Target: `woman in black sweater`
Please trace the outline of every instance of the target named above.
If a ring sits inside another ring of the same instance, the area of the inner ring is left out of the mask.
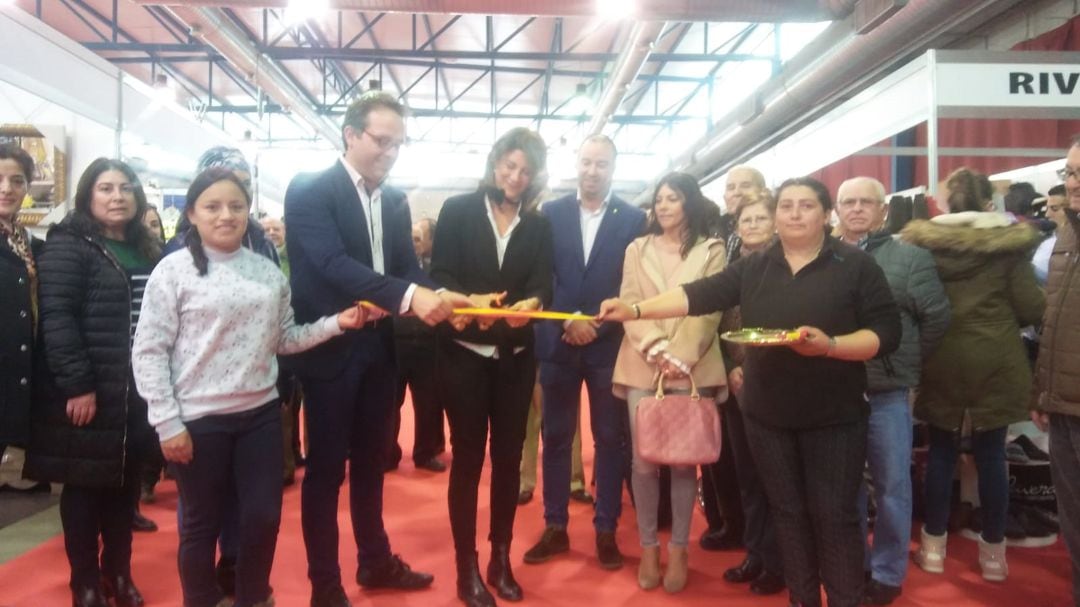
[[[453,453],[448,496],[451,526],[457,560],[457,595],[470,607],[491,607],[496,603],[479,576],[476,548],[477,495],[490,423],[491,433],[491,532],[492,554],[486,578],[503,600],[518,601],[523,592],[511,574],[509,551],[518,496],[521,454],[536,371],[532,329],[525,320],[511,319],[493,324],[483,320],[468,328],[463,316],[454,317],[438,334],[437,377],[445,396]],[[545,172],[546,147],[537,133],[518,127],[501,136],[489,155],[485,176],[477,192],[448,199],[440,212],[432,257],[431,279],[449,289],[468,294],[478,307],[505,305],[511,310],[540,310],[552,296],[552,237],[548,221],[536,211],[534,202],[543,188],[541,174]]]
[[[785,181],[777,191],[776,225],[779,239],[765,249],[738,260],[722,272],[641,302],[605,301],[599,318],[618,321],[706,314],[740,305],[744,326],[798,330],[802,338],[787,347],[747,347],[742,402],[747,435],[767,493],[783,555],[784,574],[793,605],[820,606],[820,585],[825,585],[831,607],[855,607],[861,603],[863,581],[863,544],[855,502],[865,460],[868,412],[864,360],[893,351],[898,345],[901,331],[899,315],[883,273],[870,256],[827,235],[831,199],[825,186],[810,177]]]

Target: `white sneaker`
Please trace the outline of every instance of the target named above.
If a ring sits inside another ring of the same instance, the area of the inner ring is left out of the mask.
[[[1008,567],[1006,559],[1006,544],[1004,541],[997,543],[989,543],[979,537],[979,562],[983,578],[988,581],[997,582],[1001,582],[1005,581],[1008,575]]]
[[[944,573],[944,564],[946,556],[947,533],[940,536],[935,536],[928,533],[924,527],[921,531],[921,542],[918,550],[914,555],[914,560],[916,564],[925,571],[929,573],[940,574]]]

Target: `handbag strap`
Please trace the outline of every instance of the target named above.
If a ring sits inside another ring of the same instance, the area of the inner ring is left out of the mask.
[[[656,379],[657,387],[655,395],[657,400],[661,400],[665,397],[664,388],[664,377],[658,370],[656,374]],[[691,392],[690,396],[692,400],[700,400],[700,395],[698,389],[691,373],[688,375],[691,385]]]

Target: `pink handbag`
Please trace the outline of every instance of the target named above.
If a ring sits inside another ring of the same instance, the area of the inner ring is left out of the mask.
[[[652,463],[670,465],[694,465],[714,463],[718,460],[721,447],[721,429],[720,418],[713,397],[701,397],[691,376],[691,394],[664,394],[663,379],[659,379],[655,396],[646,396],[639,401],[636,413],[636,435],[635,446],[641,458]]]

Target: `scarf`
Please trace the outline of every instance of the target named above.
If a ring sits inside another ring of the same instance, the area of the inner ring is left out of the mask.
[[[16,224],[14,217],[10,226],[0,220],[0,236],[5,237],[10,248],[25,263],[30,283],[32,318],[35,336],[38,322],[38,313],[37,286],[38,280],[35,262],[30,245],[30,241],[25,230]]]

